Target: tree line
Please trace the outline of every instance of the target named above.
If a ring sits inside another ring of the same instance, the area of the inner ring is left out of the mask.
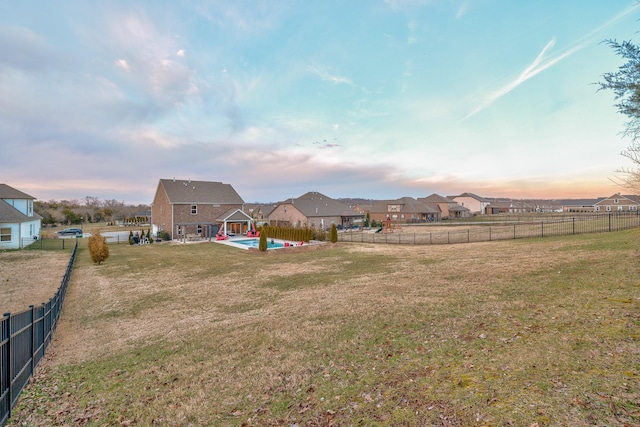
[[[104,200],[91,196],[86,196],[84,199],[38,201],[34,201],[34,211],[42,217],[42,224],[45,226],[68,225],[76,225],[86,223],[100,223],[104,222],[109,223],[144,223],[149,221],[150,206],[143,204],[134,205],[125,203],[114,199]]]

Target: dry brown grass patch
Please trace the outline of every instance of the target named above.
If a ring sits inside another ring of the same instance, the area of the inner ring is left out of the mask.
[[[28,309],[29,305],[38,305],[49,300],[58,288],[63,277],[69,260],[69,252],[37,251],[24,251],[16,251],[0,252],[0,311],[5,312],[20,312]]]

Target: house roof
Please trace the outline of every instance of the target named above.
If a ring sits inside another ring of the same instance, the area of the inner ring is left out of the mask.
[[[0,199],[29,199],[34,200],[35,198],[6,184],[0,183]]]
[[[418,198],[417,200],[423,203],[456,203],[455,201],[451,199],[434,193],[429,196],[422,198]]]
[[[336,216],[347,217],[351,216],[362,217],[363,214],[356,212],[347,205],[341,202],[331,198],[323,194],[314,191],[306,193],[300,197],[282,202],[279,204],[291,204],[304,215],[308,218],[311,217]]]
[[[565,206],[573,206],[588,207],[593,206],[598,202],[604,199],[605,198],[601,198],[597,199],[569,199],[561,200],[559,201],[560,205]]]
[[[244,204],[243,200],[231,185],[218,182],[185,180],[165,179],[161,179],[160,184],[164,189],[171,204]]]
[[[227,222],[242,221],[251,221],[252,219],[251,217],[240,209],[230,209],[223,214],[215,220],[222,222],[229,221]]]
[[[483,202],[489,202],[490,200],[486,198],[479,196],[473,193],[465,192],[467,193],[463,193],[457,196],[449,196],[449,198],[454,199],[458,197],[467,197],[475,199],[478,201]]]
[[[18,210],[3,200],[0,199],[0,222],[7,223],[9,222],[14,223],[26,221],[32,221],[41,217],[35,213],[33,217],[29,217]]]

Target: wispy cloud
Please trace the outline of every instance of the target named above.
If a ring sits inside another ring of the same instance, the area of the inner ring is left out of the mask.
[[[531,64],[530,64],[513,80],[489,94],[482,102],[463,119],[463,121],[468,119],[487,108],[497,100],[506,95],[525,82],[540,73],[586,47],[593,42],[594,37],[603,30],[611,26],[623,18],[637,10],[640,6],[640,3],[629,7],[611,19],[579,39],[572,47],[555,56],[545,57],[548,52],[553,48],[556,42],[554,38],[547,43]]]
[[[352,80],[348,78],[343,76],[335,75],[331,74],[326,70],[317,66],[310,65],[308,68],[311,72],[319,77],[324,81],[328,81],[335,84],[344,84],[353,85]]]
[[[555,57],[545,59],[545,55],[555,44],[555,39],[551,39],[545,46],[537,56],[532,63],[527,66],[515,79],[488,95],[483,102],[464,118],[464,121],[490,106],[494,102],[512,91],[526,81],[585,47],[587,43],[583,43],[570,49]]]

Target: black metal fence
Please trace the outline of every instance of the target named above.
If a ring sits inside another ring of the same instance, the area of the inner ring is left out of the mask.
[[[42,359],[51,340],[61,312],[77,251],[78,246],[76,241],[64,275],[59,288],[48,302],[37,307],[32,305],[28,310],[18,313],[5,313],[0,321],[0,426],[4,425],[11,416],[11,412],[16,403],[21,392],[27,384],[40,360]]]
[[[455,227],[446,231],[438,229],[439,225],[424,225],[424,231],[413,233],[404,232],[401,225],[389,228],[381,227],[370,232],[360,231],[339,233],[339,241],[350,242],[422,245],[467,243],[524,238],[557,236],[616,231],[640,227],[640,211],[633,212],[616,212],[547,218],[537,221],[519,221],[511,223],[467,223]]]

